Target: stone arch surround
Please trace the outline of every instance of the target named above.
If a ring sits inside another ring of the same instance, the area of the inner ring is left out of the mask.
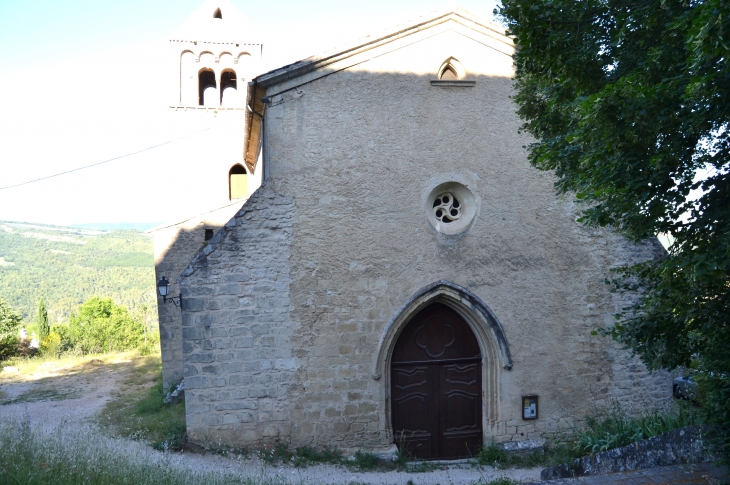
[[[401,333],[412,317],[426,307],[437,302],[447,305],[464,319],[476,336],[482,355],[482,388],[485,396],[482,402],[483,429],[487,440],[486,434],[494,431],[499,412],[499,384],[501,372],[511,370],[513,365],[509,345],[500,322],[488,306],[477,296],[468,290],[452,282],[439,280],[419,290],[398,309],[386,326],[379,341],[372,370],[372,379],[379,381],[384,399],[384,421],[389,438],[393,439],[390,403],[391,386],[390,369],[392,352]]]

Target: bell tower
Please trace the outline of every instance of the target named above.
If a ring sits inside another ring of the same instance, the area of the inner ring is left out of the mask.
[[[171,131],[185,138],[169,146],[165,152],[167,166],[188,175],[179,183],[171,187],[166,180],[160,180],[160,187],[165,190],[167,204],[178,207],[177,217],[150,231],[154,237],[156,281],[169,280],[171,294],[179,293],[178,278],[194,256],[235,214],[261,183],[261,170],[251,174],[245,165],[243,153],[246,112],[247,83],[260,72],[262,45],[252,39],[251,30],[244,18],[228,0],[206,0],[169,38],[167,56],[168,88],[166,92],[169,116],[167,122]],[[181,309],[158,299],[158,310],[163,368],[163,382],[166,390],[170,391],[179,384],[184,375],[182,336],[183,330]],[[187,295],[182,295],[184,308]]]
[[[261,57],[262,45],[251,38],[251,29],[242,14],[227,0],[206,0],[172,35],[169,40],[173,56],[177,58],[177,65],[173,76],[174,82],[172,92],[171,106],[178,108],[245,108],[246,84],[258,71]]]

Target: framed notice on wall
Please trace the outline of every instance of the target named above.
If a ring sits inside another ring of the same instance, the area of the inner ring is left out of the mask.
[[[522,396],[522,406],[523,420],[530,420],[538,418],[538,395],[531,395],[529,396]]]

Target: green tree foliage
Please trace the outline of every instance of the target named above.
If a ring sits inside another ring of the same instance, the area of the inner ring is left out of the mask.
[[[529,147],[529,160],[539,169],[555,171],[559,192],[573,192],[586,203],[582,221],[591,225],[611,225],[636,242],[663,232],[675,240],[667,258],[624,269],[623,289],[641,288],[643,296],[608,333],[634,350],[651,368],[670,368],[699,364],[707,390],[706,420],[717,425],[714,430],[730,430],[730,358],[726,350],[730,345],[730,142],[728,131],[730,117],[730,4],[727,0],[504,0],[498,12],[520,46],[515,57],[517,93],[515,97],[525,129],[538,140]],[[730,458],[730,431],[715,435],[726,456]]]
[[[45,301],[41,298],[38,304],[37,322],[38,328],[38,336],[41,340],[49,335],[50,331],[50,325],[48,319],[48,313],[46,307]]]
[[[115,304],[111,298],[101,298],[94,296],[79,307],[78,312],[71,316],[68,328],[68,338],[75,350],[83,354],[115,352],[136,348],[142,344],[144,339],[144,324],[131,316],[126,308]]]
[[[20,316],[14,312],[3,298],[0,298],[0,360],[14,355],[17,351],[18,333],[22,320]]]

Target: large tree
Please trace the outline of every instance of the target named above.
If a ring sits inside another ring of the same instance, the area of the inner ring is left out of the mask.
[[[526,130],[537,140],[527,148],[532,165],[556,173],[558,192],[573,193],[585,203],[582,221],[588,225],[611,226],[636,242],[658,234],[668,234],[674,242],[665,260],[644,263],[624,270],[624,283],[634,282],[641,287],[643,296],[608,333],[635,351],[651,369],[698,365],[707,391],[704,409],[717,430],[730,428],[730,325],[730,134],[730,0],[505,0],[497,12],[516,39],[516,102]],[[730,431],[717,436],[726,456],[730,456]]]

